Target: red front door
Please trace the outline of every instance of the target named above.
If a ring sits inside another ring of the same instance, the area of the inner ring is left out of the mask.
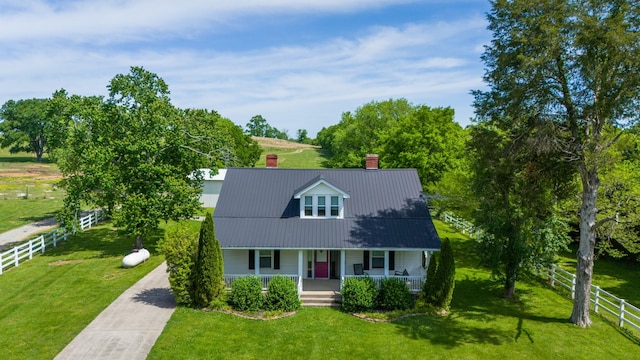
[[[329,276],[328,266],[329,262],[328,255],[328,250],[315,250],[315,278],[328,278]]]

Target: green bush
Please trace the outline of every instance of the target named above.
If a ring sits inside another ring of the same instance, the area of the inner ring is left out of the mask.
[[[359,278],[353,277],[351,278],[347,278],[343,283],[341,294],[342,296],[342,309],[348,312],[360,312],[370,310],[376,307],[377,288],[372,278],[366,277]]]
[[[211,214],[207,213],[201,227],[200,232],[198,250],[195,266],[193,273],[193,285],[194,289],[193,302],[196,307],[209,307],[220,295],[224,288],[221,259],[221,252],[219,244],[215,236],[213,222]]]
[[[432,304],[439,308],[447,310],[451,302],[455,285],[455,264],[452,247],[449,239],[445,239],[442,243],[440,258],[440,262],[437,269],[435,277],[435,300]]]
[[[276,311],[280,310],[286,312],[298,310],[300,307],[300,303],[295,282],[288,278],[278,275],[271,279],[268,285],[264,306],[266,310]]]
[[[431,256],[427,270],[426,279],[422,287],[422,297],[430,303],[433,304],[435,301],[434,293],[435,291],[435,280],[437,269],[438,262],[438,258],[436,253],[431,255]]]
[[[192,296],[193,291],[192,282],[192,271],[195,263],[198,240],[197,232],[190,228],[185,221],[180,221],[176,227],[168,231],[164,239],[159,242],[157,246],[158,251],[164,255],[167,263],[167,270],[169,274],[169,282],[177,303],[187,305],[191,305],[193,301]]]
[[[250,276],[239,278],[234,280],[231,285],[231,291],[229,295],[229,301],[232,308],[239,311],[254,312],[261,310],[263,305],[263,299],[261,279],[256,276],[250,275]]]
[[[378,295],[378,303],[380,308],[384,310],[405,310],[410,308],[412,304],[412,294],[403,279],[391,277],[382,280],[381,286]]]

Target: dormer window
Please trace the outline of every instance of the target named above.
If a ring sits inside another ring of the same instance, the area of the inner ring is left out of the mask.
[[[339,196],[335,195],[313,194],[315,195],[307,195],[303,197],[304,201],[302,212],[302,217],[315,218],[337,218],[342,217],[341,210],[343,204]]]
[[[344,218],[344,199],[349,199],[349,194],[338,187],[320,175],[306,184],[294,193],[294,199],[300,199],[300,218],[322,219],[333,218]]]

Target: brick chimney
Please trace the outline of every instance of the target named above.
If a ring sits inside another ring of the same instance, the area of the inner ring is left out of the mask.
[[[278,156],[275,154],[267,154],[266,157],[266,168],[277,168],[278,166]]]
[[[366,169],[369,170],[373,170],[378,169],[378,155],[376,154],[367,154],[366,157]]]

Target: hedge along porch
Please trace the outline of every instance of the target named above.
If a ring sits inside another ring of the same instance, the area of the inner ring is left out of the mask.
[[[222,246],[225,263],[225,278],[228,283],[235,277],[251,274],[264,278],[263,287],[274,274],[290,276],[302,291],[304,280],[339,279],[366,274],[377,281],[387,276],[404,276],[414,290],[424,278],[428,255],[439,250],[441,243],[425,203],[416,169],[378,169],[377,155],[367,156],[367,169],[281,169],[277,167],[277,156],[267,155],[267,168],[231,168],[227,170],[214,216],[216,236]]]
[[[343,280],[349,277],[369,276],[379,285],[381,280],[388,277],[399,277],[403,279],[411,291],[418,292],[426,278],[425,269],[433,252],[419,251],[356,250],[268,249],[257,249],[237,250],[226,249],[222,251],[225,259],[225,281],[228,287],[235,278],[251,275],[261,277],[264,290],[272,277],[279,274],[293,280],[298,287],[298,293],[309,290],[303,285],[310,280],[322,280],[339,279],[338,285],[333,289],[328,284],[324,289],[341,290]]]

